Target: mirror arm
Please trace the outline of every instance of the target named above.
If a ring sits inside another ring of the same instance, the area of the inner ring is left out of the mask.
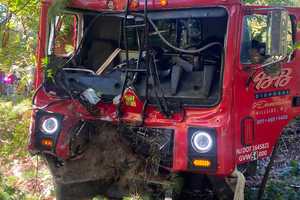
[[[259,8],[251,9],[254,11],[266,11],[281,10],[286,10],[285,7],[282,7],[278,6],[279,7],[264,8]]]
[[[285,60],[288,56],[284,56],[280,58],[275,60],[273,58],[272,61],[269,62],[261,65],[261,66],[254,68],[254,70],[263,69],[271,65],[272,65],[276,64]]]
[[[292,52],[287,55],[287,63],[291,62],[293,55],[295,52],[295,50],[292,51]]]
[[[299,48],[295,48],[295,46],[292,51],[290,53],[289,52],[287,56],[288,60],[287,61],[288,63],[291,62],[292,58],[293,60],[293,55],[295,54],[298,49]],[[293,43],[296,44],[296,42]]]

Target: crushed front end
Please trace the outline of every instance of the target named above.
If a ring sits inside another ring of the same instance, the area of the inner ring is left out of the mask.
[[[235,167],[234,142],[230,124],[230,96],[223,97],[225,52],[229,12],[226,7],[206,7],[166,10],[150,9],[146,11],[108,12],[92,12],[88,10],[69,9],[64,13],[47,20],[48,4],[44,3],[44,8],[41,19],[45,27],[40,34],[46,36],[45,44],[40,47],[46,54],[45,68],[37,73],[39,87],[34,98],[34,108],[29,149],[34,154],[41,154],[45,156],[58,184],[69,184],[101,180],[101,184],[108,188],[104,193],[109,193],[112,188],[118,187],[118,191],[125,190],[135,179],[135,184],[146,179],[152,184],[166,180],[172,182],[175,173],[191,173],[224,176],[231,174]]]

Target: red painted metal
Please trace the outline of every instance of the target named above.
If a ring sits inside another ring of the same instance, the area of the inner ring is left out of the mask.
[[[183,0],[168,0],[168,1],[167,5],[162,7],[160,4],[160,0],[148,0],[148,8],[151,9],[162,9],[187,8],[201,6],[206,5],[204,6],[217,5],[226,5],[241,4],[240,0],[191,0],[187,1]],[[127,0],[73,0],[71,4],[71,8],[72,7],[83,9],[100,11],[107,10],[111,10],[108,5],[108,2],[113,2],[114,8],[113,10],[120,11],[120,10],[124,10],[125,6],[126,6]],[[139,9],[143,9],[145,0],[139,0]],[[52,0],[43,0],[43,2],[51,3],[54,1]]]
[[[240,61],[240,54],[243,16],[247,14],[249,9],[256,13],[255,9],[261,7],[244,6],[237,0],[185,0],[169,0],[168,5],[162,9],[175,9],[191,7],[212,6],[222,6],[226,8],[229,14],[228,33],[227,33],[225,62],[221,102],[213,108],[206,108],[184,107],[184,113],[175,114],[171,119],[165,117],[154,107],[150,106],[146,108],[144,125],[148,127],[171,128],[175,130],[173,171],[187,171],[188,143],[187,131],[189,126],[215,128],[217,132],[217,170],[215,175],[227,176],[233,171],[236,165],[265,157],[269,155],[283,128],[300,113],[300,107],[292,107],[292,96],[300,96],[300,51],[296,51],[294,58],[291,62],[284,64],[282,74],[276,77],[269,77],[260,71],[254,74],[254,80],[250,85],[246,84],[250,73],[243,71],[243,65]],[[60,113],[67,117],[64,123],[65,127],[59,141],[57,153],[61,158],[68,158],[69,153],[67,148],[68,138],[68,131],[78,119],[101,120],[116,123],[120,120],[127,123],[139,123],[142,118],[141,114],[143,103],[135,94],[133,90],[128,89],[122,99],[123,103],[121,119],[116,116],[116,105],[100,103],[98,107],[101,113],[96,117],[91,115],[76,101],[64,101],[49,108],[49,111]],[[45,56],[47,17],[47,12],[50,0],[46,0],[42,2],[41,13],[41,21],[39,37],[37,70],[36,77],[36,86],[40,85],[43,79],[42,60]],[[245,147],[241,140],[242,126],[242,120],[248,117],[253,118],[255,131],[253,144]],[[71,5],[78,8],[102,11],[107,4],[102,0],[75,0]],[[37,106],[43,106],[56,99],[47,95],[43,90],[37,94],[36,102]],[[285,95],[266,98],[256,98],[257,94],[275,92],[280,91],[290,91]],[[295,16],[296,21],[300,22],[300,8],[287,8],[291,15]],[[158,5],[156,0],[151,0],[149,9],[161,9]],[[32,131],[30,149],[33,150],[34,133]],[[300,40],[300,32],[298,28],[295,39]],[[123,1],[119,1],[120,8]],[[32,123],[34,125],[34,113]]]

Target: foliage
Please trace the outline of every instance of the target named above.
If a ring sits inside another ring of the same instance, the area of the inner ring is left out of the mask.
[[[51,177],[42,160],[37,163],[35,158],[30,156],[27,150],[28,134],[31,111],[31,100],[22,98],[21,96],[18,96],[14,104],[9,98],[0,97],[0,200],[32,200],[45,199],[50,200],[49,196],[53,196],[53,190],[54,190]],[[39,169],[39,173],[37,175],[37,169]],[[40,174],[40,177],[36,176]]]
[[[11,101],[0,100],[0,156],[3,158],[12,159],[11,155],[12,156],[17,157],[23,157],[27,155],[26,144],[27,146],[27,135],[29,126],[29,122],[31,113],[31,102],[27,99],[23,100],[20,100],[15,107]]]
[[[24,158],[27,154],[26,148],[27,140],[27,135],[29,124],[29,120],[27,112],[30,111],[30,101],[24,100],[20,102],[14,107],[12,101],[1,100],[0,104],[0,156],[2,164],[9,164],[10,161],[17,158],[22,157]],[[24,199],[25,194],[14,187],[8,182],[12,182],[0,174],[0,199],[5,200]]]
[[[55,16],[59,14],[67,5],[67,4],[71,2],[71,0],[55,0],[51,7],[49,11],[49,17]]]
[[[9,71],[12,66],[19,67],[34,66],[35,60],[36,38],[38,30],[39,10],[39,0],[29,0],[25,1],[17,0],[1,0],[1,4],[3,4],[7,6],[9,10],[10,19],[4,24],[0,26],[0,69],[2,70]]]
[[[24,199],[25,195],[24,193],[11,186],[7,185],[6,181],[2,175],[0,173],[0,199],[3,200],[17,200]]]
[[[278,176],[275,180],[274,178],[269,180],[266,188],[264,198],[262,199],[284,200],[291,200],[300,199],[300,191],[298,187],[299,187],[300,177],[300,162],[298,161],[291,161],[290,166],[287,168],[282,170],[282,173],[278,175]],[[246,194],[245,196],[246,200],[255,200],[257,196],[258,190],[257,188],[247,188],[246,190]]]

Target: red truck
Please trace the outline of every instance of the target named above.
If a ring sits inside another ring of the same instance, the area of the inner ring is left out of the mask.
[[[250,166],[255,166],[257,161],[270,156],[276,149],[284,129],[297,118],[300,112],[300,55],[295,46],[300,37],[299,26],[300,8],[292,8],[244,5],[238,0],[73,0],[59,13],[52,12],[54,0],[43,0],[41,4],[40,29],[38,38],[37,63],[35,79],[36,92],[33,99],[34,109],[32,116],[29,150],[33,154],[38,154],[47,160],[55,181],[58,199],[83,199],[101,195],[115,200],[135,193],[154,199],[196,199],[213,191],[210,199],[233,199],[234,192],[230,193],[225,180]],[[266,182],[267,174],[262,185]],[[272,156],[269,169],[273,160]]]

